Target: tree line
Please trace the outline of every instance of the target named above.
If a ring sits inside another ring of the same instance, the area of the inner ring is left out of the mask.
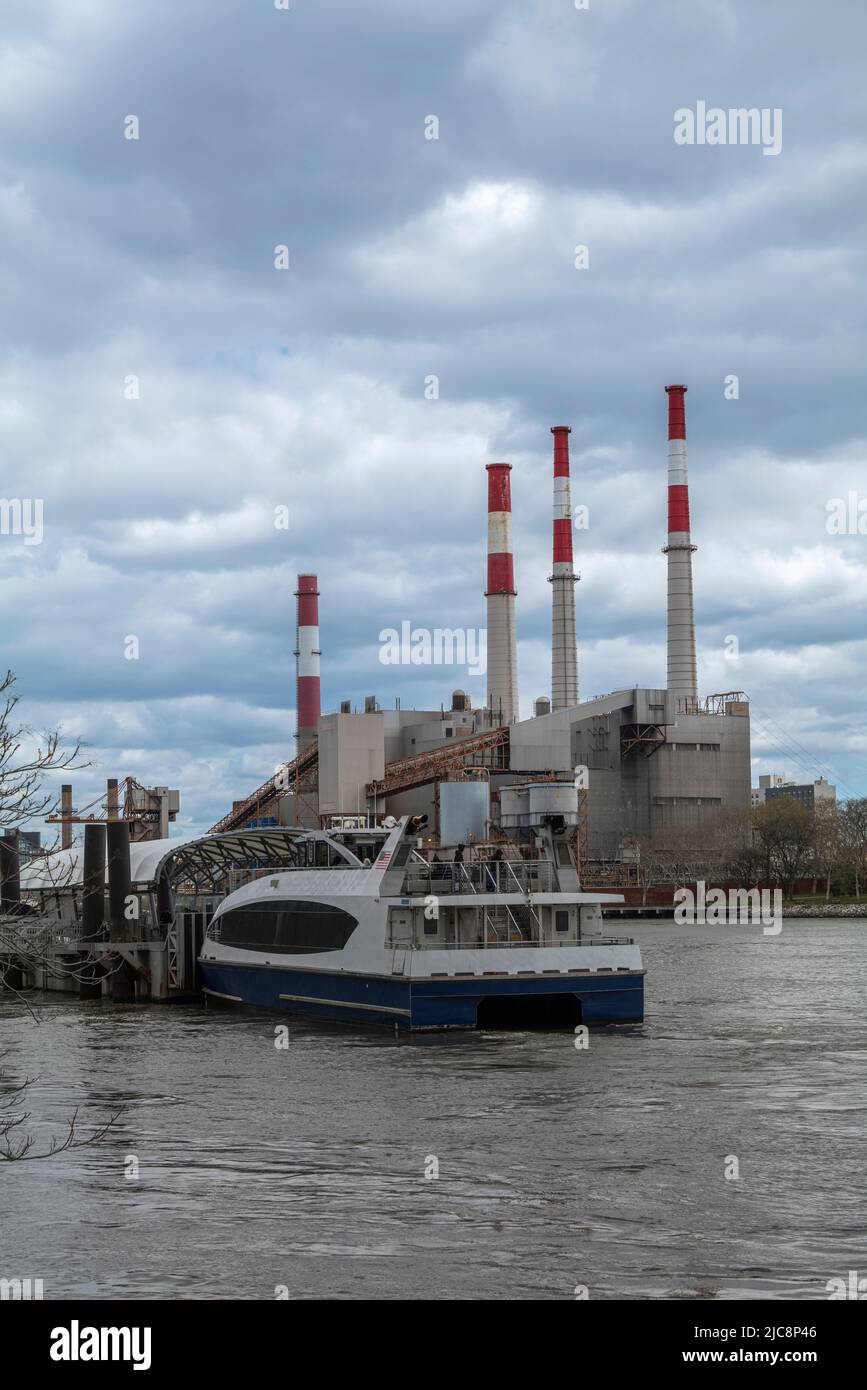
[[[787,898],[798,880],[810,880],[813,895],[859,897],[867,884],[867,798],[853,798],[846,801],[818,800],[811,809],[796,798],[786,795],[771,799],[748,813],[725,812],[697,827],[668,829],[651,836],[632,837],[637,877],[645,904],[649,888],[654,884],[696,881],[735,883],[738,887],[780,887]]]

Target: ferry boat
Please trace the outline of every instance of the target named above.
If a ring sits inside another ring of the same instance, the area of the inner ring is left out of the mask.
[[[534,837],[533,858],[517,843],[474,851],[465,863],[461,851],[445,862],[422,851],[419,833],[427,817],[404,816],[355,838],[347,830],[313,831],[302,837],[307,847],[306,864],[286,871],[269,871],[231,893],[218,906],[208,927],[198,962],[204,992],[212,999],[334,1019],[395,1024],[410,1030],[549,1027],[639,1022],[643,1019],[644,973],[638,946],[630,939],[602,935],[602,906],[623,903],[622,895],[581,892],[573,850],[566,836],[547,826]]]

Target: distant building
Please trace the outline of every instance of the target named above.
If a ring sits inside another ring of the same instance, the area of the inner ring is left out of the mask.
[[[788,782],[769,786],[764,789],[764,801],[768,801],[788,796],[798,801],[812,813],[818,801],[836,803],[836,787],[823,778],[809,784],[799,784]]]
[[[785,775],[773,773],[759,776],[758,787],[751,787],[751,808],[753,809],[765,803],[767,789],[782,787],[785,783]]]

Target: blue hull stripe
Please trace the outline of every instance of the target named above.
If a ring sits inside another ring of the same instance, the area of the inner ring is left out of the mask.
[[[644,971],[574,975],[453,977],[436,979],[354,975],[233,966],[229,963],[198,962],[206,994],[258,1007],[277,1008],[324,1018],[397,1023],[414,1028],[476,1027],[476,1010],[481,999],[497,996],[538,998],[547,994],[574,994],[580,1002],[582,1022],[594,1024],[637,1022],[644,1018]]]

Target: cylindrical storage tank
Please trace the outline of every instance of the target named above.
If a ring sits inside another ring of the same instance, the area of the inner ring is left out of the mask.
[[[578,825],[578,791],[573,783],[547,782],[532,785],[528,788],[529,794],[529,825],[540,826],[551,816],[562,816],[567,825]]]
[[[525,786],[503,786],[500,791],[500,805],[501,809],[500,822],[502,829],[518,828],[522,825],[526,826],[529,807],[529,789]]]
[[[544,716],[551,713],[551,702],[547,697],[543,696],[536,699],[534,706],[534,712],[536,717]]]
[[[477,781],[443,782],[439,785],[440,808],[440,844],[449,846],[465,843],[471,838],[482,841],[486,838],[489,813],[489,784],[486,779]]]

